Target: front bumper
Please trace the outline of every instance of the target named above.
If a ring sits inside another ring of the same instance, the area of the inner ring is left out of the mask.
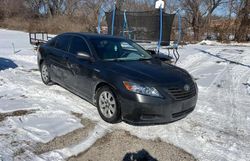
[[[197,102],[197,94],[191,98],[185,100],[179,101],[177,101],[169,97],[170,98],[159,98],[147,96],[144,96],[139,94],[135,94],[134,93],[135,97],[121,97],[120,100],[121,107],[122,113],[122,120],[130,124],[135,125],[152,125],[170,123],[181,119],[185,117],[194,110],[195,107]]]

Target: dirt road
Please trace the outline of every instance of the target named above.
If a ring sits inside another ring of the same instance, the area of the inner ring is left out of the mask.
[[[107,135],[99,140],[88,150],[75,157],[70,158],[69,161],[157,161],[190,161],[197,160],[193,156],[179,148],[176,147],[170,144],[165,143],[158,140],[157,141],[145,140],[140,139],[131,135],[127,132],[123,131],[116,131]]]

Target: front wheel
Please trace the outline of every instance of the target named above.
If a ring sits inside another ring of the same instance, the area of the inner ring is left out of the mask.
[[[52,83],[48,69],[48,67],[44,61],[41,65],[41,69],[40,67],[41,71],[41,77],[44,84],[48,85],[52,85]]]
[[[98,111],[103,120],[109,123],[117,123],[120,119],[120,114],[121,112],[119,104],[116,96],[112,90],[108,87],[107,86],[100,88],[97,92],[97,103]]]

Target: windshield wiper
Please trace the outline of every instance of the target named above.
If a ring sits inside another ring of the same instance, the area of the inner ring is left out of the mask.
[[[136,60],[141,61],[151,60],[153,58],[140,58]]]
[[[145,58],[131,59],[127,59],[113,58],[115,59],[106,60],[104,61],[116,62],[120,62],[133,61],[144,61],[153,59],[151,58]]]
[[[104,61],[115,62],[120,62],[125,61],[127,60],[116,58],[107,60]]]

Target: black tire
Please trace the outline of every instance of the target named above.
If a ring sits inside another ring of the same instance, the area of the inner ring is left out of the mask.
[[[40,66],[40,71],[42,80],[45,85],[50,85],[48,86],[53,85],[53,81],[52,83],[50,75],[47,64],[43,61]]]
[[[99,89],[98,90],[96,94],[97,102],[97,106],[99,114],[103,120],[109,123],[115,124],[116,123],[120,122],[121,118],[121,110],[119,102],[116,95],[108,86],[104,86]],[[107,94],[108,93],[111,97],[108,96],[110,101],[108,102],[108,99],[106,100],[107,102],[104,102],[104,104],[100,103],[103,102],[105,100],[103,96]],[[115,103],[115,107],[114,109],[113,103]],[[105,108],[108,111],[106,112],[105,113]],[[106,116],[110,114],[110,117]]]

